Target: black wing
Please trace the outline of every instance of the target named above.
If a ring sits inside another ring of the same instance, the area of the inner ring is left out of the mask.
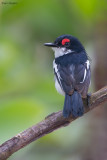
[[[86,97],[87,95],[90,82],[90,69],[89,64],[85,63],[86,64],[79,64],[73,65],[75,64],[67,65],[66,67],[62,66],[59,64],[57,64],[57,72],[55,72],[56,77],[61,87],[64,91],[66,93],[70,95],[72,94],[74,90],[77,90],[80,94],[81,92],[82,97]]]
[[[81,92],[82,97],[85,98],[87,96],[88,90],[90,83],[91,74],[90,70],[90,66],[88,65],[87,67],[87,63],[83,64],[80,65],[76,66],[75,67],[75,78],[76,82],[75,85],[75,89],[79,91],[80,94]]]

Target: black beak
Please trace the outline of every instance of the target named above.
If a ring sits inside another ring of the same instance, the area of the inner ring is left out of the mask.
[[[57,47],[57,45],[53,43],[44,43],[45,46],[52,47]]]

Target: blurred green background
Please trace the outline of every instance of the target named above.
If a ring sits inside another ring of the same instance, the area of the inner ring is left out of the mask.
[[[63,34],[70,34],[78,38],[84,45],[91,60],[92,80],[90,91],[92,92],[104,86],[107,81],[107,75],[105,72],[107,66],[107,1],[105,0],[60,0],[29,0],[31,1],[23,0],[0,0],[0,144],[20,132],[42,120],[46,116],[51,113],[61,110],[63,106],[64,98],[55,91],[52,64],[54,57],[53,51],[43,45],[46,42],[52,42],[59,36]],[[106,148],[105,140],[107,143],[107,129],[106,124],[107,110],[105,108],[97,109],[77,120],[67,127],[58,130],[40,139],[14,154],[8,159],[11,160],[56,160],[107,160],[107,148],[104,150],[104,145]],[[10,2],[15,2],[14,4],[10,4]]]

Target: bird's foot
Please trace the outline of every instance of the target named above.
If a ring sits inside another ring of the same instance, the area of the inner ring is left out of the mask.
[[[91,93],[88,93],[87,96],[87,106],[90,107],[90,101]]]

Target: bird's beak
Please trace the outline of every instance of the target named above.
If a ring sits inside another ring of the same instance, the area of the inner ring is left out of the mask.
[[[53,43],[44,43],[45,46],[52,47],[57,47],[57,45]]]

